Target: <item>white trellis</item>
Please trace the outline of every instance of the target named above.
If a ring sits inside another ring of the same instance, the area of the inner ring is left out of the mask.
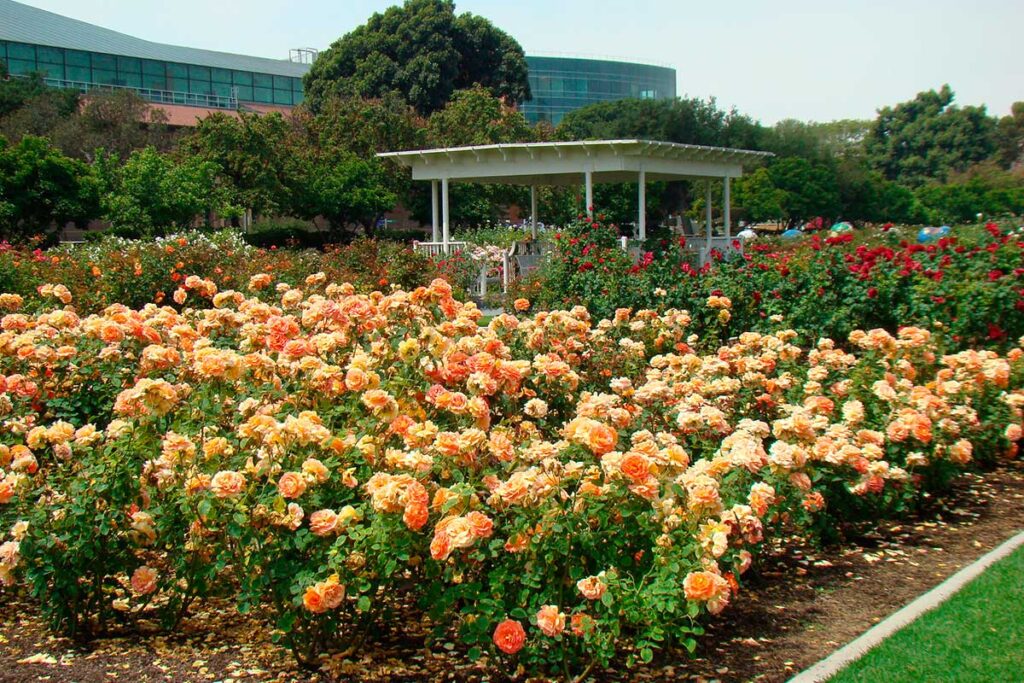
[[[595,183],[638,182],[637,239],[646,240],[646,182],[666,180],[706,180],[706,211],[703,240],[697,251],[701,263],[707,262],[714,250],[728,252],[732,246],[730,180],[742,176],[743,164],[771,155],[765,152],[641,140],[600,140],[585,141],[505,144],[388,152],[377,155],[411,168],[413,180],[431,181],[432,241],[418,246],[422,250],[448,253],[462,245],[450,240],[449,187],[454,182],[495,183],[525,185],[531,187],[531,226],[535,238],[537,222],[537,185],[583,185],[588,215],[593,213],[593,187]],[[712,182],[720,179],[723,184],[723,235],[713,235]]]

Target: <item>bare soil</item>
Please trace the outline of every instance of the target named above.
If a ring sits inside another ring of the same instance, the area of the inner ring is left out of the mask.
[[[666,652],[651,665],[627,670],[622,667],[594,674],[594,681],[755,681],[770,683],[783,681],[860,635],[868,628],[1024,528],[1024,467],[1019,462],[985,474],[965,474],[951,492],[928,502],[920,512],[900,521],[886,522],[840,546],[819,550],[792,541],[771,549],[761,561],[759,571],[721,617],[711,622],[694,658],[682,650]],[[271,642],[271,631],[260,615],[239,616],[228,602],[208,601],[195,610],[175,634],[129,635],[100,639],[84,650],[67,640],[50,635],[34,607],[23,598],[0,595],[0,681],[102,682],[305,681],[474,681],[522,679],[516,672],[500,670],[483,660],[471,664],[452,643],[425,644],[426,629],[423,623],[407,623],[404,633],[381,632],[354,658],[328,660],[321,671],[309,672],[296,668],[287,650]]]

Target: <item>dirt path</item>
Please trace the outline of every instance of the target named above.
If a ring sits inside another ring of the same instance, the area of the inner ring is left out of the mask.
[[[986,475],[967,475],[957,483],[954,493],[934,502],[917,517],[887,524],[847,545],[819,552],[801,545],[780,549],[762,561],[760,573],[721,618],[712,622],[694,660],[682,652],[669,652],[650,666],[630,671],[609,671],[596,676],[597,681],[758,681],[769,683],[783,681],[859,635],[875,623],[1024,528],[1024,467],[1018,464]],[[55,682],[143,681],[476,681],[505,679],[504,673],[486,669],[486,660],[473,665],[442,643],[427,650],[414,625],[403,635],[383,633],[359,659],[328,662],[325,672],[311,673],[296,670],[287,651],[271,643],[268,630],[258,618],[238,616],[228,603],[209,602],[186,621],[180,632],[167,636],[136,636],[98,640],[90,651],[76,650],[68,641],[50,636],[32,606],[15,598],[0,605],[0,681],[50,681]]]

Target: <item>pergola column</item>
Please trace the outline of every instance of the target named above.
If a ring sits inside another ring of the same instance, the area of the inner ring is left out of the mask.
[[[727,243],[731,244],[731,217],[730,194],[730,177],[726,176],[724,179],[723,194],[723,213],[725,229],[725,235]]]
[[[592,170],[588,169],[584,171],[585,189],[586,213],[589,218],[593,219],[593,193]]]
[[[536,185],[531,185],[531,230],[533,239],[536,240],[537,236],[537,190]]]
[[[442,234],[443,250],[446,255],[449,251],[450,234],[449,230],[450,226],[449,203],[449,179],[445,177],[441,179],[442,197],[442,207],[443,213]]]
[[[439,230],[439,217],[438,213],[439,209],[438,204],[438,180],[432,180],[431,185],[432,224],[432,242],[437,243],[440,237]]]
[[[645,171],[642,166],[639,171],[638,188],[638,238],[642,243],[646,238],[646,208],[645,185]]]
[[[707,246],[706,259],[710,262],[712,246],[712,222],[713,218],[712,199],[712,186],[710,181],[706,181],[706,198],[705,196],[706,209],[705,213],[706,217],[706,234]]]

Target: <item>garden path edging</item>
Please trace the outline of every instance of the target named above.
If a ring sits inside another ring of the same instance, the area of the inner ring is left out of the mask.
[[[837,651],[790,679],[787,683],[817,683],[824,681],[864,655],[877,645],[927,612],[937,607],[954,595],[968,583],[980,575],[993,564],[1007,556],[1024,544],[1024,531],[1021,531],[944,581],[883,620]]]

